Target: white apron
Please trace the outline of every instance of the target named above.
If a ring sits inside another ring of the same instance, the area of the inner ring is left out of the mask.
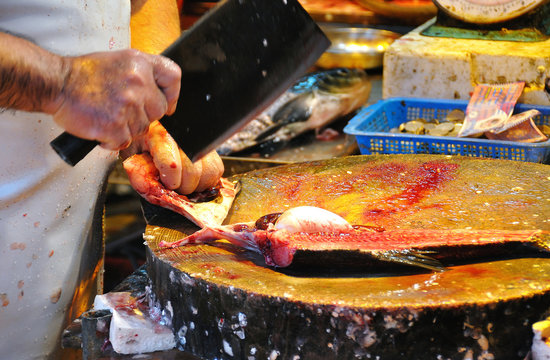
[[[60,358],[59,350],[62,331],[71,320],[87,309],[101,278],[103,249],[101,234],[102,199],[99,195],[105,184],[106,173],[116,157],[115,153],[97,148],[74,168],[64,163],[49,146],[49,142],[63,131],[46,114],[5,111],[0,114],[0,359],[33,359]],[[0,28],[14,34],[20,34],[50,51],[67,56],[129,47],[130,0],[0,0]]]

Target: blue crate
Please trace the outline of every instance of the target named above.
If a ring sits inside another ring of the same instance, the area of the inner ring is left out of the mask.
[[[343,132],[355,136],[360,150],[361,154],[440,154],[495,158],[548,164],[550,160],[550,140],[538,143],[525,143],[474,138],[445,137],[397,133],[388,133],[391,128],[399,127],[401,123],[420,118],[428,120],[443,118],[453,109],[466,110],[469,101],[416,98],[390,98],[376,103],[363,109],[355,115],[345,127]],[[523,104],[517,104],[513,113],[521,112],[535,108],[542,113],[533,120],[538,125],[550,125],[550,107],[546,106]]]

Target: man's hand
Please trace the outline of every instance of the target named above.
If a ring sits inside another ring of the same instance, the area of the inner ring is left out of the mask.
[[[177,145],[173,139],[159,122],[153,122],[150,126],[147,134],[134,140],[130,147],[121,152],[122,159],[139,152],[149,152],[153,159],[155,166],[159,171],[161,181],[165,187],[185,195],[207,189],[217,184],[224,171],[223,163],[216,152],[210,153],[196,163],[192,163],[186,155]],[[132,47],[148,53],[159,54],[181,35],[179,12],[177,4],[174,0],[132,0],[132,14],[131,23]]]
[[[216,185],[223,174],[224,170],[224,166],[222,161],[218,154],[214,151],[208,154],[194,164],[179,147],[175,141],[158,121],[154,121],[150,126],[147,134],[136,139],[131,147],[121,152],[121,156],[124,158],[136,153],[143,152],[149,152],[152,156],[155,167],[159,170],[160,176],[160,180],[166,188],[170,189],[182,194],[189,194],[193,192],[200,192]]]
[[[137,50],[125,50],[94,53],[76,57],[63,57],[48,51],[23,38],[0,32],[0,107],[11,109],[52,114],[55,121],[70,133],[82,138],[99,141],[104,148],[116,150],[128,147],[133,137],[145,132],[151,122],[175,111],[181,83],[181,69],[172,61],[159,55],[146,54]]]
[[[69,132],[79,137],[99,141],[102,147],[113,150],[125,149],[134,138],[146,132],[150,123],[161,118],[166,114],[171,114],[175,111],[180,88],[181,70],[174,62],[162,56],[148,54],[130,49],[111,52],[100,52],[77,57],[64,58],[67,73],[62,91],[49,108],[49,112],[53,114],[54,120]]]

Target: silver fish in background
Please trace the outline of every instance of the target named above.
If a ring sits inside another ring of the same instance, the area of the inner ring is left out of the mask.
[[[254,150],[263,153],[282,148],[287,142],[301,134],[314,129],[317,134],[325,127],[336,120],[354,112],[366,103],[371,91],[371,84],[365,71],[361,69],[338,68],[313,73],[306,75],[299,80],[260,115],[249,123],[239,132],[222,144],[216,151],[221,155],[228,155],[250,150]]]

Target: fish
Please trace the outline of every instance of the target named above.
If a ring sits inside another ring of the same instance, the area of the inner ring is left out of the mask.
[[[432,229],[387,229],[375,226],[351,225],[343,217],[324,209],[312,206],[299,206],[282,212],[265,215],[254,222],[238,223],[204,228],[185,238],[172,242],[161,241],[158,245],[162,248],[172,248],[192,244],[210,243],[216,240],[224,239],[235,245],[262,254],[267,266],[286,268],[291,265],[296,257],[304,255],[317,257],[317,262],[325,253],[334,252],[343,260],[350,257],[358,258],[367,263],[405,265],[435,271],[445,270],[444,261],[453,260],[490,254],[494,255],[503,251],[517,252],[516,245],[526,245],[533,248],[534,252],[550,253],[550,240],[549,233],[541,230],[481,230],[459,229],[450,230]]]
[[[182,215],[200,227],[213,226],[220,225],[225,219],[240,188],[238,183],[234,183],[225,178],[221,178],[216,186],[201,192],[192,194],[185,196],[167,188],[161,183],[159,172],[155,165],[151,156],[148,153],[134,154],[123,162],[123,166],[128,176],[130,183],[137,193],[149,202],[173,211]]]
[[[310,130],[315,130],[317,136],[321,139],[325,138],[330,131],[322,133],[321,130],[334,121],[356,111],[366,103],[369,97],[372,85],[363,69],[338,68],[307,74],[301,78],[262,113],[248,124],[240,131],[221,144],[216,150],[221,155],[229,155],[246,152],[272,153],[283,147],[292,139]]]

